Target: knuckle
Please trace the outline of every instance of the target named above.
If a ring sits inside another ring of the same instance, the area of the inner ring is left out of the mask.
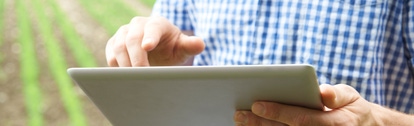
[[[354,88],[349,85],[345,84],[337,84],[339,85],[334,85],[336,86],[345,92],[349,92],[351,96],[352,95],[354,97],[360,97],[359,92]]]
[[[137,17],[133,17],[130,22],[131,23],[140,23],[145,21],[146,19],[146,17],[135,16]]]
[[[246,112],[245,114],[247,118],[247,120],[246,121],[248,126],[260,126],[261,124],[261,123],[258,117],[252,113],[250,112]]]
[[[236,121],[243,121],[242,118],[243,120],[242,116],[243,118],[245,114],[244,114],[240,111],[236,111],[233,115],[233,120]]]
[[[114,42],[114,37],[111,37],[106,44],[105,50],[106,54],[110,53],[108,52],[113,50],[110,50],[113,48]]]
[[[114,45],[113,49],[115,53],[120,52],[122,52],[126,50],[126,47],[125,42],[116,42]]]
[[[278,120],[280,119],[281,113],[279,111],[275,110],[267,110],[265,114],[266,117],[270,117],[271,119]]]
[[[348,92],[357,92],[355,89],[348,85],[344,84],[340,84],[340,86],[341,86]]]
[[[122,25],[119,29],[120,31],[124,32],[128,31],[129,27],[129,25],[127,23],[126,25]]]
[[[156,16],[154,17],[153,17],[148,21],[146,26],[148,26],[160,28],[168,28],[168,30],[171,25],[172,27],[172,24],[165,18],[160,16]]]
[[[156,16],[152,17],[153,20],[158,21],[167,21],[167,19],[165,17],[161,16]]]
[[[155,27],[163,25],[162,24],[162,22],[158,20],[152,20],[148,22],[147,22],[146,26],[149,27],[150,26],[151,27]]]
[[[155,28],[153,27],[158,28],[162,27],[164,26],[162,25],[166,23],[161,19],[155,18],[153,18],[147,22],[145,26],[147,28]]]
[[[133,46],[138,43],[138,42],[140,39],[142,35],[134,34],[129,34],[126,36],[126,40],[125,38],[126,42],[125,45],[128,46]]]
[[[109,46],[113,43],[115,36],[112,36],[107,42],[107,46]]]

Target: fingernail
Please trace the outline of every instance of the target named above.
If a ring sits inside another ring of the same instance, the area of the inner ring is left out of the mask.
[[[247,118],[245,114],[246,113],[240,112],[239,111],[236,115],[236,117],[235,121],[239,123],[237,124],[244,123],[245,123]]]
[[[265,109],[263,104],[261,103],[254,103],[252,107],[252,111],[257,114],[261,115],[264,114]]]

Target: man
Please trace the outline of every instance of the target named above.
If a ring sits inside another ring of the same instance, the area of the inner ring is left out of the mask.
[[[327,111],[317,111],[299,107],[267,102],[256,102],[252,107],[252,111],[236,111],[234,118],[237,125],[255,126],[260,125],[395,125],[412,125],[414,109],[414,71],[413,67],[414,43],[414,2],[407,0],[242,0],[236,1],[224,0],[159,0],[154,7],[153,17],[134,17],[129,24],[121,27],[118,31],[108,42],[106,50],[108,64],[112,66],[129,67],[163,65],[181,65],[189,62],[195,65],[231,65],[262,64],[310,64],[314,66],[318,75],[318,81],[325,84],[320,86],[323,103],[327,106]]]

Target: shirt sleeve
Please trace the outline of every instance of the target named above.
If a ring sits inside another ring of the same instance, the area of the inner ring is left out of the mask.
[[[408,62],[409,60],[410,64],[412,66],[410,67],[412,72],[414,72],[413,70],[414,66],[414,1],[410,0],[405,0],[405,3],[403,9],[403,18],[402,25],[403,35],[405,46],[405,50],[406,48],[405,54]]]
[[[183,31],[192,31],[194,30],[193,27],[190,17],[189,12],[188,2],[185,0],[157,0],[155,4],[154,5],[153,10],[151,15],[154,16],[161,16],[167,18],[171,23],[175,25]]]

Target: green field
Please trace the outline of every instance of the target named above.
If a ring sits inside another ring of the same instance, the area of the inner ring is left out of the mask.
[[[142,0],[142,2],[148,6],[153,6],[155,2],[155,0]]]
[[[70,67],[94,67],[105,66],[106,64],[103,54],[105,45],[110,36],[114,34],[119,27],[127,23],[135,16],[141,15],[143,13],[134,11],[134,7],[121,0],[75,0],[71,1],[59,0],[0,0],[0,12],[2,19],[0,22],[0,46],[2,50],[0,54],[0,126],[27,125],[32,126],[55,125],[86,126],[89,125],[110,125],[107,121],[92,103],[80,90],[67,74],[66,69]],[[155,0],[143,0],[137,2],[151,8]],[[70,7],[79,7],[83,9],[72,8]],[[92,30],[94,33],[87,33]]]
[[[23,5],[23,0],[16,0],[16,6],[18,22],[19,36],[18,36],[21,49],[20,58],[20,65],[21,69],[20,73],[23,86],[23,90],[26,106],[26,110],[28,114],[28,125],[39,126],[44,125],[43,121],[43,117],[41,111],[42,96],[38,79],[39,74],[38,63],[36,54],[35,50],[33,33],[31,32],[30,21],[27,12],[28,12],[27,7]]]

